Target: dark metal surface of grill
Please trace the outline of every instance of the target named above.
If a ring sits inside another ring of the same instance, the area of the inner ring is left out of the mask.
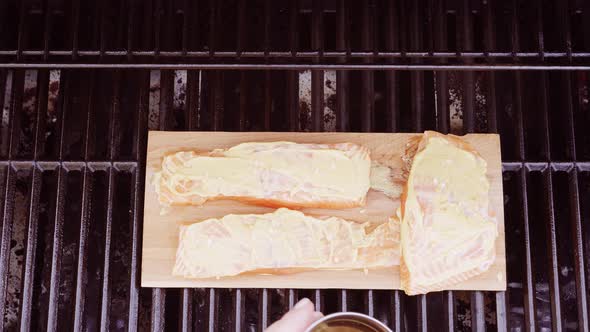
[[[161,1],[0,0],[0,210],[2,214],[0,257],[0,328],[7,330],[215,330],[260,331],[302,297],[310,297],[324,313],[346,310],[365,312],[387,323],[394,330],[589,330],[588,288],[590,235],[590,1],[528,1],[345,1]],[[496,132],[501,134],[502,148],[508,279],[507,292],[442,292],[409,298],[399,291],[252,289],[148,289],[139,287],[146,136],[149,130],[347,131],[418,132],[427,129],[457,133]]]

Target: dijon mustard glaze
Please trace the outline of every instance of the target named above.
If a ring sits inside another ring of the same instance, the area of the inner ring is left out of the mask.
[[[188,204],[199,205],[208,200],[228,197],[236,199],[257,200],[277,203],[276,206],[297,207],[346,207],[363,205],[370,186],[370,174],[371,162],[368,149],[351,143],[329,145],[323,144],[300,144],[288,142],[269,142],[265,143],[243,143],[225,150],[216,150],[204,155],[189,151],[178,152],[164,157],[161,171],[156,173],[152,180],[162,206]]]
[[[305,215],[301,212],[282,208],[272,213],[239,215],[231,214],[218,219],[210,219],[181,228],[175,266],[173,271],[174,275],[193,278],[204,278],[232,276],[247,272],[265,271],[264,273],[282,272],[286,269],[293,271],[300,269],[367,269],[399,265],[399,227],[393,220],[382,224],[357,223],[335,217],[317,218]]]
[[[487,164],[472,148],[455,136],[446,136],[432,132],[426,132],[413,159],[403,200],[403,207],[398,211],[401,221],[401,243],[402,259],[401,274],[402,288],[409,294],[424,293],[443,289],[449,285],[454,284],[486,271],[495,259],[494,245],[497,234],[497,225],[489,210],[489,182],[486,176]]]

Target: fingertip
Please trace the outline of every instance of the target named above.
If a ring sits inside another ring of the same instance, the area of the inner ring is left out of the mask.
[[[307,306],[313,305],[313,303],[308,298],[304,298],[297,302],[293,308],[295,310],[301,309]]]

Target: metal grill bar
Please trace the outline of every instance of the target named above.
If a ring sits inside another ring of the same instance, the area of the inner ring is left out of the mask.
[[[561,303],[559,277],[559,268],[557,260],[557,242],[556,235],[555,214],[553,194],[553,182],[551,168],[545,171],[545,179],[547,187],[548,216],[549,216],[548,224],[549,247],[551,271],[550,276],[550,289],[552,301],[551,305],[552,313],[552,319],[553,329],[556,331],[561,331],[563,326],[561,310]]]
[[[445,321],[447,328],[448,331],[454,331],[455,329],[456,314],[455,313],[455,299],[453,291],[446,291],[443,298],[445,303],[444,309],[445,311]]]
[[[520,42],[518,18],[518,4],[516,0],[512,0],[511,3],[511,37],[512,55],[513,59],[516,58],[516,54],[518,51]]]
[[[84,311],[86,299],[85,285],[87,281],[87,277],[86,273],[87,263],[86,259],[88,251],[88,244],[87,244],[89,229],[89,212],[90,205],[89,196],[92,191],[92,184],[90,172],[86,166],[83,171],[83,185],[81,215],[79,240],[77,272],[75,302],[74,331],[84,331],[83,323],[85,311]]]
[[[86,294],[85,287],[88,277],[86,273],[87,264],[88,244],[87,246],[89,229],[90,205],[89,197],[92,190],[92,183],[90,171],[87,166],[83,168],[82,191],[82,206],[80,216],[80,229],[78,249],[78,263],[76,277],[76,304],[74,316],[74,330],[79,331],[84,330],[83,323],[85,310]],[[90,141],[89,137],[90,133],[91,110],[90,106],[92,101],[92,89],[88,89],[88,105],[86,123],[84,146],[84,159],[88,160],[90,149]],[[39,126],[39,120],[36,125]]]
[[[20,168],[25,168],[33,166],[37,167],[43,171],[52,170],[58,167],[62,167],[68,170],[81,170],[86,167],[87,167],[94,171],[97,170],[106,170],[112,167],[116,169],[129,169],[138,165],[138,161],[53,161],[31,160],[0,160],[0,166],[9,166]],[[579,165],[585,165],[586,163],[580,161]],[[544,164],[542,163],[534,163],[537,164]]]
[[[143,180],[145,171],[143,167],[133,167],[133,181],[134,185],[133,192],[133,210],[131,255],[130,274],[129,301],[128,331],[136,330],[138,323],[139,299],[139,265],[138,261],[140,253],[141,215],[143,208],[142,194],[144,190]],[[147,115],[149,92],[149,76],[147,72],[142,72],[138,77],[138,81],[139,96],[137,108],[137,122],[135,136],[135,156],[138,161],[145,159],[144,151],[146,151]]]
[[[155,2],[155,6],[156,6],[154,13],[155,18],[154,27],[154,54],[157,58],[160,54],[161,50],[161,40],[160,36],[161,32],[161,19],[162,15],[161,14],[163,10],[162,9],[162,1],[160,0]]]
[[[247,27],[245,24],[245,2],[242,0],[238,0],[238,15],[237,29],[236,36],[237,34],[236,52],[238,57],[240,57],[244,48],[244,36],[247,32]]]
[[[450,129],[449,123],[450,119],[449,116],[448,85],[447,73],[443,71],[438,71],[434,73],[435,77],[436,96],[437,126],[437,130],[443,133],[448,133]],[[433,52],[447,49],[447,41],[445,32],[447,28],[447,24],[443,9],[442,2],[436,0],[433,6],[432,1],[429,3],[431,10],[434,10],[433,27],[434,48]],[[440,59],[441,64],[445,63],[445,59]]]
[[[537,41],[539,52],[539,56],[541,60],[544,60],[545,56],[544,57],[545,51],[545,42],[543,24],[543,5],[544,4],[540,3],[536,6],[537,8],[536,14],[537,18],[536,22],[537,24]]]
[[[417,323],[416,330],[422,331],[425,332],[428,330],[428,319],[427,300],[428,296],[426,295],[416,295],[417,313],[418,319],[416,323]]]
[[[209,292],[209,321],[208,319],[209,327],[209,331],[214,331],[217,329],[218,325],[218,318],[219,316],[217,307],[219,295],[215,290],[216,289],[210,289]]]
[[[266,329],[266,328],[269,324],[269,316],[268,312],[269,304],[269,299],[268,290],[266,289],[262,289],[261,293],[261,297],[262,299],[260,309],[261,319],[261,325],[262,329]]]
[[[526,284],[525,296],[526,296],[524,304],[525,308],[525,319],[526,325],[529,330],[534,330],[536,325],[535,320],[536,311],[535,310],[535,296],[534,283],[532,271],[531,246],[529,225],[528,210],[527,176],[526,169],[521,167],[520,174],[520,184],[522,199],[522,207],[524,238],[525,272]]]
[[[16,49],[15,54],[18,62],[19,61],[23,58],[22,57],[23,48],[25,48],[24,40],[25,36],[25,31],[24,31],[27,26],[25,22],[25,16],[26,12],[25,7],[25,2],[20,2],[19,19],[18,34],[17,41],[18,39],[17,46],[17,51]]]
[[[349,116],[348,97],[349,85],[348,72],[344,71],[336,71],[337,88],[336,99],[337,119],[337,129],[340,131],[345,131],[349,130]],[[339,0],[337,14],[337,28],[336,47],[340,50],[350,50],[350,42],[347,36],[350,36],[350,29],[349,16],[350,14],[348,10],[349,6],[347,0]],[[339,63],[345,63],[346,59],[343,57],[339,58]]]
[[[265,16],[264,25],[264,48],[265,58],[267,58],[270,51],[270,46],[271,48],[270,41],[270,37],[271,15],[271,1],[269,0],[264,0],[264,18]]]
[[[563,31],[565,38],[562,40],[566,43],[563,46],[566,50],[567,57],[570,62],[572,61],[572,42],[570,26],[570,15],[567,1],[555,1],[558,7],[560,24],[559,25]]]
[[[374,94],[374,73],[369,70],[362,72],[362,79],[361,110],[362,114],[361,121],[361,130],[365,132],[370,132],[374,125],[374,117],[375,107],[374,103],[375,99]],[[361,11],[361,23],[362,27],[361,36],[362,49],[367,51],[372,49],[377,45],[374,45],[374,22],[376,19],[372,12],[371,7],[374,8],[374,3],[370,3],[369,1],[363,1]],[[367,57],[362,60],[366,62],[371,61],[371,57]]]
[[[488,132],[494,133],[498,133],[497,122],[496,90],[496,76],[494,72],[486,72],[485,74],[487,82],[487,96],[489,96],[489,102],[487,122]],[[489,51],[496,48],[495,37],[496,36],[493,16],[492,11],[495,6],[494,1],[488,1],[487,4],[484,4],[485,8],[484,10],[485,14],[484,21],[484,47]],[[489,59],[490,63],[494,63],[494,59]]]
[[[507,308],[506,297],[506,292],[496,292],[496,317],[497,329],[500,331],[508,331],[508,324],[506,308]]]
[[[472,331],[485,331],[486,329],[485,322],[485,318],[484,295],[482,291],[476,291],[472,293],[471,305],[472,317]]]
[[[288,308],[289,310],[292,309],[296,302],[296,296],[297,298],[296,290],[292,289],[289,289],[288,292]]]
[[[541,117],[541,123],[543,130],[543,152],[544,156],[546,156],[548,160],[551,160],[550,138],[549,117],[548,105],[547,88],[547,77],[545,73],[541,71],[539,79],[541,83],[540,96],[542,108]],[[539,145],[539,142],[535,143]]]
[[[390,326],[394,332],[398,332],[402,331],[402,327],[404,326],[402,315],[402,296],[400,291],[396,290],[392,292],[392,305],[393,309],[392,318],[392,322]]]
[[[64,200],[66,188],[66,179],[67,175],[66,170],[62,167],[58,167],[56,171],[57,173],[57,185],[53,232],[52,259],[50,277],[50,285],[47,330],[56,331],[58,327],[58,316],[59,294],[62,248],[64,213]],[[60,96],[61,113],[58,115],[60,118],[59,123],[60,123],[58,131],[60,136],[59,141],[58,155],[60,160],[64,158],[64,146],[65,124],[68,102],[71,91],[71,85],[70,80],[66,80],[63,96]]]
[[[584,258],[586,253],[584,252],[580,206],[580,200],[578,178],[578,174],[577,170],[573,170],[570,174],[569,189],[570,193],[571,211],[572,215],[570,218],[573,224],[574,250],[576,277],[576,295],[578,304],[577,309],[579,323],[578,328],[582,331],[588,331],[589,329],[588,306],[586,282],[586,275],[585,264],[587,264]]]
[[[340,50],[336,51],[326,50],[322,52],[316,50],[306,51],[274,51],[270,50],[266,55],[264,51],[216,51],[212,53],[208,51],[147,51],[141,50],[133,51],[105,50],[104,52],[88,49],[75,51],[69,50],[23,50],[0,50],[0,56],[14,57],[19,61],[21,60],[15,56],[39,57],[43,60],[43,56],[55,57],[60,60],[70,60],[64,57],[96,58],[101,56],[114,59],[132,56],[132,58],[139,57],[173,58],[177,59],[210,58],[244,59],[269,58],[286,59],[294,57],[300,59],[311,59],[320,57],[327,58],[339,58],[344,57],[353,59],[370,57],[376,59],[419,59],[432,61],[444,59],[462,62],[467,59],[482,60],[507,60],[514,58],[525,60],[535,60],[540,59],[540,52],[524,52],[516,50],[512,52],[486,51],[459,51],[455,52],[443,51],[385,51],[379,50],[373,51],[359,51],[348,48],[344,51]],[[544,60],[553,59],[561,61],[565,64],[569,62],[569,58],[584,60],[590,57],[590,52],[572,52],[546,51],[541,54]]]
[[[243,318],[242,320],[244,309],[244,301],[242,297],[242,290],[240,289],[236,289],[234,295],[235,299],[234,300],[234,325],[235,331],[239,331],[243,330],[242,326],[243,322]],[[267,305],[266,304],[265,308],[269,306]]]
[[[51,4],[47,1],[43,1],[42,7],[46,7],[43,10],[45,14],[44,17],[44,53],[43,58],[46,62],[49,56],[48,54],[50,46],[49,43],[50,38],[49,37],[51,33],[51,17],[50,13],[52,8],[51,9]]]
[[[111,167],[108,172],[108,183],[107,206],[106,228],[105,233],[105,241],[104,245],[105,251],[104,257],[102,295],[101,308],[101,330],[105,331],[109,329],[110,321],[109,313],[110,309],[110,282],[109,284],[110,272],[111,246],[112,246],[111,239],[112,234],[113,212],[114,195],[115,185],[114,172]]]
[[[424,83],[423,71],[412,71],[410,74],[410,80],[412,95],[411,99],[412,119],[412,130],[416,132],[420,132],[424,130],[423,123]],[[409,35],[410,37],[409,46],[411,50],[421,49],[422,45],[422,31],[421,26],[419,23],[419,4],[415,1],[410,1],[409,8],[408,9],[410,13],[409,18],[410,24]],[[414,60],[413,63],[419,63],[419,60]]]
[[[399,101],[398,90],[398,75],[393,71],[388,71],[386,74],[386,86],[385,90],[386,94],[386,113],[388,116],[386,130],[393,132],[398,131],[399,125],[399,110],[398,105]],[[398,43],[397,30],[399,18],[397,4],[389,0],[387,3],[385,23],[386,28],[385,39],[385,47],[389,50],[394,50],[398,48]]]
[[[3,216],[0,253],[0,308],[4,313],[6,309],[5,303],[7,284],[7,280],[9,269],[9,264],[8,264],[11,236],[13,225],[14,202],[15,180],[15,170],[8,166],[5,171],[5,184],[4,191]],[[0,328],[4,329],[4,320],[0,320]]]
[[[16,90],[11,101],[10,110],[9,132],[8,157],[10,159],[14,158],[16,154],[16,147],[18,144],[18,136],[20,120],[16,115],[22,112],[22,88],[24,84],[24,72],[17,73],[19,72],[13,74],[13,80],[12,85]]]
[[[287,75],[287,90],[286,95],[287,99],[286,103],[289,117],[289,128],[291,131],[295,131],[299,130],[299,107],[298,96],[299,86],[298,77],[296,72],[289,72]],[[289,41],[290,53],[292,57],[295,57],[298,46],[298,19],[297,14],[299,5],[297,0],[289,0]]]
[[[21,330],[28,331],[30,328],[30,323],[32,315],[32,303],[34,283],[34,264],[36,255],[37,245],[38,219],[37,211],[39,207],[39,202],[41,175],[37,168],[33,166],[32,171],[31,189],[28,222],[27,239],[26,250],[25,267],[23,287],[23,293],[21,309],[21,317],[20,322]]]
[[[314,298],[315,310],[319,311],[323,311],[323,306],[322,291],[318,289],[317,288],[314,292]]]
[[[562,92],[565,97],[565,107],[567,111],[566,115],[567,123],[567,132],[568,154],[574,162],[577,160],[576,145],[576,136],[574,126],[574,115],[572,95],[569,91],[572,91],[572,75],[569,73],[565,73],[564,75],[560,75],[564,80],[563,88]]]
[[[475,117],[474,113],[475,103],[475,97],[474,95],[475,91],[474,72],[464,72],[463,77],[463,129],[465,133],[473,132],[475,128]],[[461,24],[461,29],[457,28],[457,31],[461,31],[461,38],[460,42],[462,46],[461,50],[466,51],[470,51],[473,47],[473,37],[472,35],[473,25],[471,17],[470,4],[469,0],[463,0],[459,17]],[[471,60],[465,60],[468,64],[472,62]]]
[[[106,13],[108,9],[104,3],[105,2],[97,2],[97,13],[100,13],[99,30],[98,43],[99,41],[99,53],[100,59],[104,58],[106,51],[106,40],[108,36],[106,32],[107,26]],[[157,56],[157,47],[153,53]],[[81,56],[81,51],[77,53]]]
[[[367,313],[368,315],[373,317],[375,316],[374,299],[374,291],[372,290],[368,290],[366,294],[366,301]]]
[[[45,129],[46,127],[43,121],[47,112],[48,107],[49,83],[49,72],[45,70],[38,71],[37,90],[37,111],[35,123],[35,131],[34,140],[33,157],[35,160],[39,159],[41,153],[42,147],[42,136],[44,139],[45,133]]]
[[[198,64],[169,64],[147,63],[121,64],[117,63],[0,63],[0,68],[25,69],[151,69],[174,70],[194,70],[198,69],[205,70],[348,70],[346,71],[379,70],[422,71],[586,71],[590,70],[590,65],[565,65],[561,66],[551,65],[532,65],[510,64],[486,65],[455,65],[451,64],[441,65],[395,64],[324,64],[249,64],[245,63],[231,64],[208,63]]]
[[[191,331],[193,322],[193,312],[192,301],[193,293],[192,289],[186,288],[182,290],[182,301],[181,308],[182,306],[181,327],[181,331]],[[236,326],[236,330],[238,330],[238,326]]]
[[[165,324],[164,312],[165,308],[165,290],[160,288],[154,288],[152,291],[152,305],[151,312],[152,310],[151,323],[151,330],[155,332],[164,330]],[[212,306],[210,302],[210,313],[214,312],[211,308],[216,307],[214,302]],[[213,330],[211,325],[212,319],[210,319],[210,326],[209,330],[212,331]],[[215,290],[211,289],[212,296],[214,296],[214,291]]]
[[[127,60],[132,62],[133,58],[131,53],[134,48],[134,31],[136,16],[137,6],[137,2],[134,0],[129,0],[130,6],[128,10],[127,22],[128,21],[126,32],[127,36]],[[183,39],[185,36],[184,31],[183,33]],[[186,19],[186,15],[182,16]],[[184,52],[184,47],[183,50]]]
[[[217,6],[216,7],[217,2],[213,0],[212,0],[208,3],[210,4],[209,9],[209,56],[212,57],[214,56],[216,48],[216,32],[217,26],[216,24]]]
[[[323,120],[324,106],[324,71],[312,70],[311,75],[311,87],[312,91],[311,96],[311,110],[313,123],[312,128],[313,131],[322,131],[324,122]],[[322,1],[315,1],[314,3],[312,19],[311,42],[311,46],[313,49],[318,51],[319,59],[313,61],[317,64],[323,55],[323,35],[322,31],[323,27],[323,16]]]
[[[47,329],[51,331],[57,331],[58,322],[59,288],[60,281],[61,258],[64,214],[64,205],[66,175],[65,171],[61,166],[57,170],[57,181],[56,204],[54,219],[54,226],[52,254],[51,271],[50,284],[49,301],[48,314]]]

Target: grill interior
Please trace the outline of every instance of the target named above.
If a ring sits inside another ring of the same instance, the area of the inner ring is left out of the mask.
[[[270,1],[162,1],[0,0],[0,203],[2,218],[0,257],[0,330],[212,330],[261,331],[302,297],[310,297],[324,313],[347,310],[369,313],[395,330],[522,330],[527,329],[588,330],[590,219],[590,1],[421,1]],[[399,291],[252,289],[148,289],[139,287],[146,137],[148,130],[329,131],[418,132],[428,129],[454,133],[496,132],[501,134],[504,184],[508,288],[506,292],[442,292],[409,298]]]

